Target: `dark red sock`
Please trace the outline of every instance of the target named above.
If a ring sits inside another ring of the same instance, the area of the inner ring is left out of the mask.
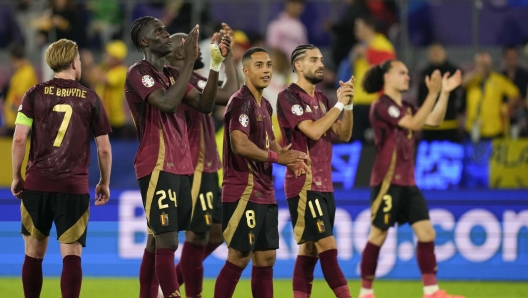
[[[214,292],[214,298],[231,298],[235,290],[237,284],[244,269],[239,267],[228,261],[227,260],[225,264],[220,272],[216,280]]]
[[[417,260],[420,270],[422,274],[422,279],[424,286],[436,285],[437,283],[436,279],[437,265],[436,259],[434,251],[434,242],[418,242],[417,247]]]
[[[252,293],[254,298],[273,298],[273,266],[264,266],[260,267],[254,266],[252,268],[251,281],[251,285]]]
[[[215,250],[224,242],[217,243],[213,243],[209,242],[205,247],[204,253],[203,254],[203,258],[204,260]]]
[[[22,268],[22,280],[24,293],[24,297],[29,298],[36,298],[40,297],[43,282],[42,265],[43,259],[38,259],[30,257],[26,255],[24,261]]]
[[[182,273],[185,284],[186,297],[191,298],[197,297],[201,297],[202,290],[203,276],[203,265],[202,263],[205,246],[185,241],[182,251],[182,255],[180,261]]]
[[[81,286],[82,282],[82,278],[81,257],[74,255],[68,255],[63,258],[63,268],[61,276],[61,290],[63,298],[78,298],[80,295]]]
[[[372,289],[372,284],[375,277],[375,273],[376,271],[379,254],[381,247],[373,244],[371,242],[367,242],[366,246],[363,252],[361,259],[361,278],[362,288],[368,289]]]
[[[159,284],[157,278],[155,268],[155,254],[150,252],[145,248],[140,268],[139,278],[140,282],[140,291],[139,298],[156,298],[157,296]]]
[[[293,282],[293,286],[294,298],[306,298],[310,297],[314,276],[314,270],[317,263],[319,259],[315,257],[300,255],[296,259],[294,270],[292,284]]]
[[[174,268],[174,254],[175,250],[168,248],[158,248],[155,252],[155,268],[157,277],[165,298],[174,297],[181,297],[178,284],[176,278],[176,274]]]
[[[182,274],[181,263],[181,257],[180,260],[175,267],[176,276],[178,283],[180,286],[184,284],[183,273]]]
[[[347,281],[342,272],[339,266],[337,259],[337,249],[330,249],[319,254],[319,258],[321,263],[321,266],[325,279],[330,287],[338,298],[351,298],[350,292],[348,288]]]

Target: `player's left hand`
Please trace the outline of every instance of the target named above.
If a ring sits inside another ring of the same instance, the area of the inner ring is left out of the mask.
[[[22,199],[22,195],[24,190],[24,179],[20,178],[16,178],[12,180],[11,191],[14,196],[19,199]]]
[[[109,185],[104,185],[99,183],[96,187],[96,193],[95,204],[96,206],[100,206],[105,205],[108,201],[110,197],[110,192]]]
[[[235,43],[235,37],[234,32],[230,26],[226,23],[222,22],[224,23],[221,23],[222,27],[226,34],[229,38],[230,42],[230,49],[232,50]]]
[[[450,73],[448,72],[445,73],[442,79],[442,91],[446,92],[450,92],[452,91],[460,85],[462,81],[462,75],[460,70],[458,70],[450,77],[449,78]]]
[[[305,163],[306,162],[295,162],[297,163],[288,164],[287,167],[289,170],[293,172],[296,178],[302,175],[309,174],[311,173],[310,169],[309,169]]]
[[[353,103],[354,92],[354,88],[355,78],[353,75],[347,82],[339,81],[340,87],[347,86],[348,87],[352,90],[351,91],[352,95],[351,93],[350,99],[348,103],[349,104]],[[342,89],[340,88],[338,90],[338,97],[339,95],[339,94]]]
[[[221,55],[225,58],[230,52],[231,50],[230,43],[231,45],[231,39],[224,28],[218,33],[218,40],[219,38],[218,46],[220,50]],[[216,38],[212,37],[214,38],[216,42]],[[214,43],[214,41],[211,42]]]

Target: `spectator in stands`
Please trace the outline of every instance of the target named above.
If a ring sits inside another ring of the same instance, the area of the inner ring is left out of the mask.
[[[375,28],[375,20],[371,17],[365,17],[356,19],[355,28],[355,34],[360,43],[354,47],[351,58],[352,64],[352,72],[355,78],[354,89],[355,89],[354,102],[354,124],[352,138],[353,140],[372,141],[373,137],[369,119],[370,104],[378,98],[378,94],[368,94],[363,88],[361,83],[365,74],[370,67],[380,64],[385,61],[396,58],[394,47],[388,39],[382,34],[377,32]],[[339,80],[344,78],[336,78]]]
[[[340,18],[336,23],[328,22],[326,25],[326,29],[332,33],[333,37],[332,39],[331,52],[332,63],[335,69],[343,59],[345,59],[352,48],[358,41],[354,33],[354,27],[356,19],[368,16],[370,12],[365,0],[346,0],[346,7]]]
[[[15,120],[23,97],[27,90],[38,83],[38,79],[35,71],[33,67],[26,57],[24,47],[22,44],[15,43],[8,46],[9,62],[14,71],[14,73],[10,80],[5,97],[3,121],[4,121],[4,134],[7,135],[12,136],[15,128]]]
[[[123,8],[120,0],[88,0],[87,7],[90,12],[91,18],[88,28],[88,37],[92,43],[97,37],[99,40],[99,45],[104,45],[115,39],[119,39],[122,32],[123,14]]]
[[[509,135],[509,120],[512,113],[518,107],[520,100],[520,95],[519,90],[512,81],[503,75],[492,70],[492,59],[489,53],[485,52],[480,52],[475,55],[475,66],[474,70],[466,74],[463,79],[462,85],[466,90],[466,112],[465,129],[474,143],[482,139],[490,139]],[[502,100],[506,97],[506,101]]]
[[[512,81],[516,85],[519,90],[521,99],[521,103],[518,108],[514,112],[511,121],[511,132],[513,137],[520,136],[518,135],[527,136],[528,135],[527,122],[527,112],[526,103],[528,99],[527,95],[528,89],[528,71],[520,65],[520,53],[518,48],[514,46],[510,46],[503,49],[503,58],[504,68],[501,73]]]
[[[90,84],[95,86],[95,90],[101,99],[108,116],[112,130],[111,137],[123,137],[127,118],[125,99],[124,88],[128,69],[123,62],[127,55],[127,48],[123,41],[117,40],[107,43],[105,49],[104,60],[99,66],[93,67],[87,65],[82,67],[87,69]]]
[[[304,10],[304,0],[285,0],[285,5],[283,11],[279,14],[278,18],[273,21],[268,25],[266,43],[269,48],[281,50],[286,57],[290,57],[294,49],[300,44],[308,44],[307,32],[306,28],[300,19],[300,17]]]
[[[462,99],[460,87],[450,93],[449,99],[446,110],[446,115],[443,122],[437,127],[424,126],[422,138],[427,141],[440,140],[447,140],[453,142],[459,142],[460,138],[458,133],[457,112],[460,108]],[[442,44],[434,43],[428,47],[428,54],[429,64],[422,71],[419,78],[418,105],[421,106],[424,102],[428,93],[428,89],[425,80],[426,76],[431,76],[434,70],[439,69],[443,77],[446,72],[453,74],[460,68],[456,66],[447,59],[447,53]]]
[[[0,6],[0,49],[6,48],[9,44],[14,43],[23,43],[24,39],[19,27],[15,18],[15,13],[11,3],[1,3]]]
[[[377,29],[384,34],[390,35],[390,31],[392,26],[398,22],[398,8],[396,4],[396,0],[368,0],[367,4],[372,15],[378,26]]]

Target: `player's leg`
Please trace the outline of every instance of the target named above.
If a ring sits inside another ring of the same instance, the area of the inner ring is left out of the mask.
[[[42,266],[42,262],[47,250],[49,235],[53,220],[53,216],[51,208],[51,201],[48,197],[48,193],[25,190],[23,194],[21,205],[21,232],[23,236],[25,244],[25,257],[22,269],[22,281],[24,293],[24,297],[31,298],[36,298],[40,297],[43,281]]]
[[[294,268],[293,277],[293,294],[294,298],[305,298],[310,297],[314,278],[314,270],[317,263],[319,259],[318,257],[317,250],[313,241],[308,241],[299,245],[299,251],[296,260]]]
[[[361,270],[361,286],[359,298],[370,298],[374,297],[372,285],[374,280],[380,250],[386,238],[389,228],[394,225],[397,220],[400,207],[400,196],[401,188],[397,186],[389,186],[388,189],[382,189],[379,187],[371,187],[371,211],[373,216],[370,221],[372,221],[368,241],[362,254],[361,262],[360,266]]]
[[[416,252],[417,260],[422,276],[424,297],[429,298],[459,298],[462,296],[453,296],[448,294],[444,291],[440,290],[436,279],[437,267],[436,257],[434,251],[434,242],[436,234],[429,218],[429,213],[427,204],[420,190],[416,187],[410,187],[406,189],[407,205],[405,209],[408,211],[407,216],[415,234],[418,239]]]
[[[222,225],[222,213],[221,190],[218,181],[218,173],[213,173],[212,176],[214,182],[213,182],[212,186],[216,187],[213,191],[215,195],[213,198],[213,205],[214,209],[212,215],[213,223],[210,229],[209,237],[209,241],[206,246],[204,253],[204,260],[219,246],[224,242],[223,232]]]
[[[264,221],[256,220],[255,235],[256,240],[255,247],[252,258],[253,262],[251,278],[251,285],[253,297],[258,298],[273,298],[273,268],[276,258],[276,250],[279,246],[278,217],[278,206],[275,204],[271,205],[260,205],[254,209],[256,218],[260,217],[264,217]]]
[[[140,267],[139,277],[140,283],[140,291],[139,298],[157,298],[159,283],[156,275],[155,268],[155,252],[156,248],[155,239],[152,230],[148,228],[146,245],[142,259]]]
[[[85,194],[79,195],[55,193],[52,195],[54,215],[54,221],[56,226],[58,239],[60,243],[60,249],[63,260],[63,267],[61,277],[61,290],[63,298],[75,298],[80,296],[82,280],[82,272],[81,259],[82,249],[85,245],[89,214],[90,194]]]
[[[226,261],[217,278],[215,283],[214,294],[214,298],[231,298],[239,281],[241,275],[243,271],[247,266],[251,258],[251,251],[240,251],[233,248],[229,247],[228,251],[228,255]]]

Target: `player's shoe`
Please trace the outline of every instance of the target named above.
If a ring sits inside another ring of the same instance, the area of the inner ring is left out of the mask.
[[[464,296],[452,295],[448,294],[445,290],[439,290],[435,292],[435,293],[427,295],[428,294],[424,294],[424,298],[465,298]]]
[[[375,298],[375,296],[372,292],[372,294],[368,294],[357,297],[359,298]]]

